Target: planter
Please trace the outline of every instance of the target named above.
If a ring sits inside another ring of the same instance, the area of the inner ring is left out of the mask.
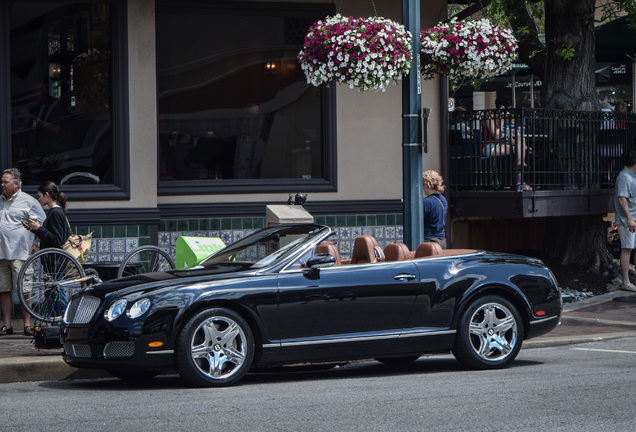
[[[412,58],[411,35],[402,25],[390,20],[380,17],[362,18],[344,17],[339,14],[314,23],[310,28],[305,38],[304,46],[298,55],[298,60],[310,84],[317,86],[334,81],[345,84],[360,91],[375,90],[385,91],[388,85],[392,83],[397,84],[404,74],[408,73]]]
[[[458,22],[454,19],[445,24],[441,23],[434,27],[421,31],[421,69],[424,79],[431,79],[437,74],[444,75],[456,79],[467,77],[485,79],[504,74],[512,67],[512,63],[517,57],[517,42],[511,31],[498,26],[492,25],[488,19],[473,21]]]

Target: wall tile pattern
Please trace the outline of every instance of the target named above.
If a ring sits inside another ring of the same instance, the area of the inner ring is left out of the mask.
[[[162,220],[159,225],[157,246],[174,256],[175,252],[176,239],[180,236],[219,237],[227,244],[237,241],[249,234],[265,226],[265,217],[245,218],[173,219]],[[315,222],[335,228],[335,236],[342,258],[350,258],[355,238],[360,235],[373,235],[382,248],[391,243],[403,241],[403,219],[401,214],[354,215],[337,215],[315,216]],[[127,253],[140,246],[152,244],[149,225],[130,225],[114,226],[104,225],[102,226],[73,226],[74,231],[79,234],[93,233],[93,244],[87,258],[87,262],[122,261]]]

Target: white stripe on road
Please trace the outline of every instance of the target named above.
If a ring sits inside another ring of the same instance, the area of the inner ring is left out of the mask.
[[[619,353],[636,354],[636,351],[618,350],[601,349],[581,348],[572,348],[573,350],[590,351],[600,352],[615,353]]]

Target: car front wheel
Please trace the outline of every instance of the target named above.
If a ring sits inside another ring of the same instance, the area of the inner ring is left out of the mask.
[[[460,362],[469,367],[477,369],[494,369],[506,367],[516,358],[522,345],[523,335],[523,323],[517,309],[507,300],[498,296],[487,296],[475,300],[463,313],[458,324],[457,336],[453,350],[453,354]]]
[[[178,337],[175,354],[175,366],[180,376],[191,385],[202,387],[217,387],[235,384],[244,377],[251,365],[254,354],[254,339],[250,328],[242,317],[229,309],[221,308],[211,308],[203,311],[194,316],[185,324]]]

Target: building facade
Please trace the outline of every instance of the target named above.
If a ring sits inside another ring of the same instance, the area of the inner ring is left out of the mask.
[[[32,193],[43,180],[55,180],[69,196],[69,218],[78,233],[94,231],[95,243],[88,260],[118,261],[137,245],[155,244],[173,253],[178,235],[217,236],[230,243],[265,224],[265,205],[286,203],[289,196],[303,191],[308,197],[305,208],[315,216],[315,220],[338,228],[341,254],[348,255],[354,236],[369,232],[383,245],[402,240],[402,86],[391,86],[384,92],[362,92],[340,85],[309,86],[296,59],[309,25],[328,15],[371,16],[375,14],[401,22],[401,3],[393,0],[301,1],[95,0],[43,1],[17,0],[0,5],[0,38],[3,60],[0,75],[0,160],[4,167],[17,166],[23,171],[25,191]],[[422,106],[430,108],[427,151],[424,155],[424,169],[442,170],[441,130],[446,111],[446,83],[438,79],[421,82]],[[433,26],[446,15],[446,1],[437,0],[421,1],[421,27]]]

